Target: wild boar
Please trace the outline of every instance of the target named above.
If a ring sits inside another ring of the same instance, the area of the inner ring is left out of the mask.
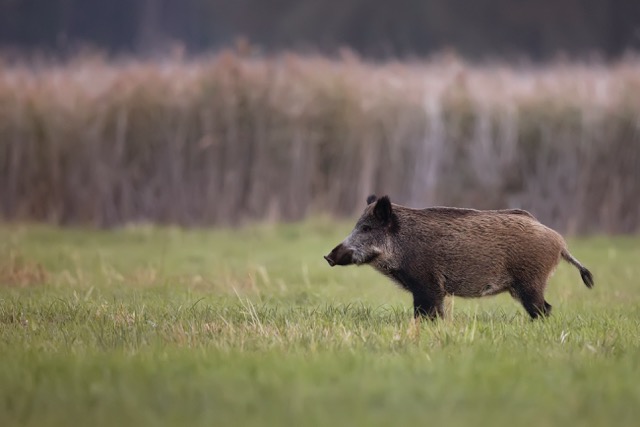
[[[451,295],[470,298],[495,295],[506,291],[522,304],[532,319],[550,314],[552,306],[543,298],[548,279],[562,257],[578,269],[585,285],[591,289],[594,284],[593,276],[580,262],[569,253],[566,242],[560,234],[542,224],[527,211],[517,209],[497,210],[481,210],[445,207],[432,207],[424,209],[414,209],[390,203],[388,195],[378,199],[374,194],[367,199],[367,206],[349,236],[324,257],[330,266],[355,264],[359,265],[368,264],[413,294],[414,316],[433,319],[444,314],[444,296]]]

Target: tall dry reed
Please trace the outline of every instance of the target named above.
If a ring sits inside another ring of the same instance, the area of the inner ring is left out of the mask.
[[[318,211],[347,216],[361,211],[367,193],[389,193],[394,201],[419,206],[439,204],[485,208],[519,207],[530,210],[544,222],[568,232],[633,232],[640,226],[640,62],[629,60],[611,66],[559,64],[542,67],[470,66],[451,58],[427,62],[370,64],[346,55],[342,60],[284,55],[259,60],[225,53],[209,59],[118,63],[86,58],[55,66],[0,65],[0,211],[4,218],[105,226],[137,221],[187,224],[236,224],[245,220],[296,220]]]

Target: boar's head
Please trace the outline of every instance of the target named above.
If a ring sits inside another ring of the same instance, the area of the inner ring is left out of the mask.
[[[367,198],[367,206],[350,234],[325,257],[330,266],[357,264],[355,265],[369,264],[385,253],[390,245],[391,234],[396,224],[396,220],[392,210],[390,199],[386,196],[378,199],[374,194]]]

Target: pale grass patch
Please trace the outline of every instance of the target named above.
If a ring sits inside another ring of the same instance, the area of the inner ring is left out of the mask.
[[[0,286],[15,287],[21,288],[26,287],[39,286],[44,285],[49,283],[51,276],[50,272],[43,266],[39,263],[28,259],[22,255],[14,251],[9,251],[9,254],[4,254],[0,260]]]
[[[129,326],[127,327],[133,326],[136,322],[138,315],[135,311],[128,311],[124,309],[118,309],[112,316],[113,325],[116,326]]]

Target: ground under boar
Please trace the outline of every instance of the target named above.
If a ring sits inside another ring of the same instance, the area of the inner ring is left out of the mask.
[[[594,285],[592,274],[570,254],[562,236],[539,222],[527,211],[517,209],[501,210],[481,210],[441,207],[414,209],[393,204],[387,196],[378,199],[373,195],[367,199],[367,206],[351,234],[324,258],[331,265],[369,264],[413,294],[415,317],[435,318],[444,314],[444,296],[477,297],[494,295],[507,291],[522,304],[532,319],[551,314],[551,305],[543,298],[548,279],[561,258],[578,268],[585,285],[590,288]]]

